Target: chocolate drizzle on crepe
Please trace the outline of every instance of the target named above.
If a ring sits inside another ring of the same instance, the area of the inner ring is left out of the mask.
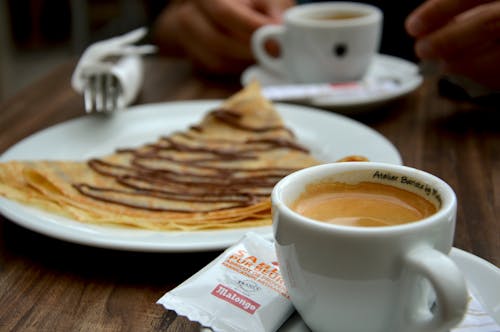
[[[308,151],[294,141],[293,133],[279,122],[261,123],[245,123],[244,115],[230,109],[221,108],[212,111],[207,115],[201,125],[191,126],[186,132],[176,132],[169,136],[160,138],[156,143],[143,146],[136,149],[121,149],[115,154],[117,161],[111,161],[107,159],[93,159],[88,161],[88,166],[97,174],[114,179],[116,185],[112,188],[81,183],[74,183],[73,187],[82,195],[100,201],[148,211],[191,212],[207,212],[249,206],[268,199],[273,187],[282,177],[304,166],[301,162],[282,163],[276,162],[276,158],[283,158],[291,153],[308,155]],[[229,128],[233,131],[232,135],[221,137],[208,133],[206,127],[214,124],[223,130]],[[163,204],[172,200],[175,204]]]
[[[236,112],[229,110],[223,109],[219,109],[212,112],[213,116],[217,119],[227,124],[236,128],[248,131],[259,132],[264,132],[272,130],[276,130],[283,129],[283,126],[276,126],[252,127],[244,125],[241,122],[242,115]]]

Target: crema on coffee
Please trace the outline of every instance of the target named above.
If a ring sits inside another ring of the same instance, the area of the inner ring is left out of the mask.
[[[293,202],[291,208],[300,214],[318,221],[341,225],[367,227],[390,226],[414,222],[425,218],[435,213],[437,209],[431,202],[416,194],[393,186],[371,182],[361,182],[357,184],[349,184],[338,182],[320,182],[308,185],[298,199]]]

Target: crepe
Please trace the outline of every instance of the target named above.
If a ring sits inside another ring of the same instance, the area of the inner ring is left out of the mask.
[[[222,103],[217,109],[208,110],[201,122],[183,130],[160,138],[155,142],[131,149],[121,149],[110,155],[84,162],[72,161],[11,161],[0,164],[0,195],[12,200],[27,204],[86,223],[132,227],[159,230],[186,230],[215,229],[267,225],[271,223],[270,194],[274,184],[284,176],[296,170],[320,163],[304,147],[298,144],[291,130],[286,127],[273,104],[261,96],[259,84],[253,83]]]

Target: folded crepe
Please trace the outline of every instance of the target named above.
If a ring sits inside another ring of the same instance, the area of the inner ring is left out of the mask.
[[[215,229],[266,225],[271,223],[270,194],[273,186],[284,176],[296,170],[320,163],[306,149],[298,144],[291,130],[287,128],[272,104],[261,95],[259,84],[253,83],[222,103],[217,109],[209,110],[200,123],[158,139],[156,142],[132,149],[121,149],[110,155],[84,162],[70,161],[11,161],[0,163],[0,194],[6,198],[30,205],[86,223],[134,227],[157,230],[186,230]]]

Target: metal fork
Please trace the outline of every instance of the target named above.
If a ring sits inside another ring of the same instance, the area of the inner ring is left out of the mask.
[[[123,104],[122,98],[123,90],[119,81],[113,73],[109,72],[103,72],[101,73],[96,73],[92,74],[87,77],[84,89],[84,101],[86,113],[101,112],[111,112],[116,110],[122,106]]]

